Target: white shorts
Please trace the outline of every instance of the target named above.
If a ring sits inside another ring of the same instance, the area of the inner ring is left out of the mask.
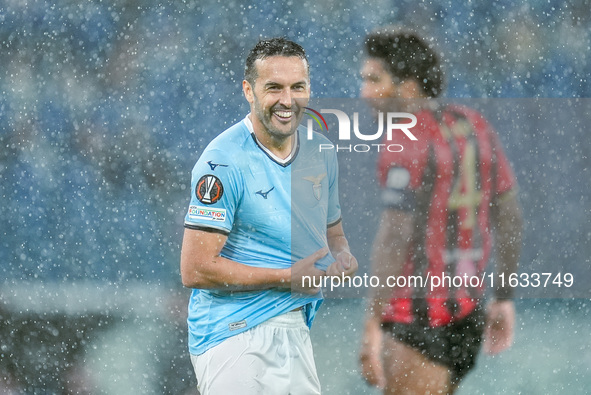
[[[255,395],[312,395],[321,393],[320,384],[316,370],[308,327],[305,322],[303,310],[286,313],[271,319],[244,332],[231,337],[200,355],[190,355],[197,378],[200,395],[234,394]]]

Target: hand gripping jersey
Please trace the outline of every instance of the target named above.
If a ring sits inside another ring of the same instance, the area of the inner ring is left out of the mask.
[[[490,217],[490,205],[501,195],[512,190],[516,183],[509,163],[494,132],[482,116],[475,111],[459,106],[447,106],[436,110],[422,110],[415,113],[418,121],[413,131],[418,140],[410,142],[405,139],[403,152],[394,153],[383,150],[378,160],[378,175],[382,188],[382,199],[386,207],[412,212],[415,224],[408,256],[402,274],[407,278],[421,278],[420,282],[408,281],[409,287],[395,289],[393,298],[384,313],[383,321],[404,323],[419,322],[426,326],[437,327],[465,317],[474,309],[483,293],[484,282],[477,283],[475,277],[482,278],[492,248]]]
[[[193,169],[191,187],[191,202],[185,218],[185,227],[228,235],[227,240],[221,252],[221,256],[252,267],[284,268],[322,248],[327,246],[327,227],[339,223],[341,216],[338,194],[338,171],[336,155],[332,153],[319,153],[318,144],[329,141],[318,133],[309,141],[304,133],[296,133],[296,143],[291,156],[284,161],[278,159],[256,140],[249,117],[217,136],[207,147]],[[310,327],[323,295],[305,296],[293,294],[287,290],[274,289],[237,292],[193,289],[189,304],[189,346],[191,354],[198,355],[229,337],[244,331],[273,317],[304,305],[307,321]],[[329,254],[315,264],[324,271],[335,259]]]

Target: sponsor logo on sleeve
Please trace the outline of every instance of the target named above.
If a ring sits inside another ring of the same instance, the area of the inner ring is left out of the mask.
[[[189,207],[188,216],[189,218],[195,220],[199,219],[202,220],[217,221],[221,221],[219,222],[225,221],[226,217],[226,209],[213,209],[205,207],[192,205]]]
[[[407,169],[400,167],[394,167],[389,170],[386,183],[386,186],[391,189],[403,189],[407,187],[410,183],[411,177],[410,173]]]

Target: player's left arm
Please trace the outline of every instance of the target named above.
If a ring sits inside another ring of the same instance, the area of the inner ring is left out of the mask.
[[[511,190],[497,198],[491,212],[491,218],[495,235],[497,263],[497,271],[504,274],[506,278],[517,272],[522,242],[522,230],[523,222],[521,210],[516,192]],[[513,300],[513,288],[507,285],[503,288],[499,287],[495,289],[495,298],[487,308],[487,325],[485,333],[485,351],[490,354],[496,354],[509,348],[513,342],[515,319],[515,310]]]
[[[497,259],[497,272],[505,274],[505,279],[517,272],[522,243],[522,233],[523,221],[521,209],[516,192],[511,190],[497,198],[491,210],[491,220],[495,236],[495,240],[496,244],[495,248]],[[497,299],[509,299],[513,297],[513,288],[508,286],[504,288],[496,288],[495,295]]]
[[[329,248],[336,261],[327,268],[326,275],[331,276],[339,276],[343,275],[347,276],[351,276],[358,270],[358,263],[356,259],[350,251],[349,245],[341,222],[331,226],[327,230],[327,239]]]

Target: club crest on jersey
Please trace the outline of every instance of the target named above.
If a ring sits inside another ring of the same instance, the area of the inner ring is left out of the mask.
[[[312,182],[313,193],[314,197],[318,200],[320,200],[322,196],[322,186],[321,181],[326,177],[326,173],[322,173],[321,175],[315,176],[303,177],[303,179]]]
[[[221,181],[216,177],[212,175],[205,175],[200,178],[195,189],[196,196],[201,203],[206,204],[213,204],[220,200],[223,195],[223,186]]]

